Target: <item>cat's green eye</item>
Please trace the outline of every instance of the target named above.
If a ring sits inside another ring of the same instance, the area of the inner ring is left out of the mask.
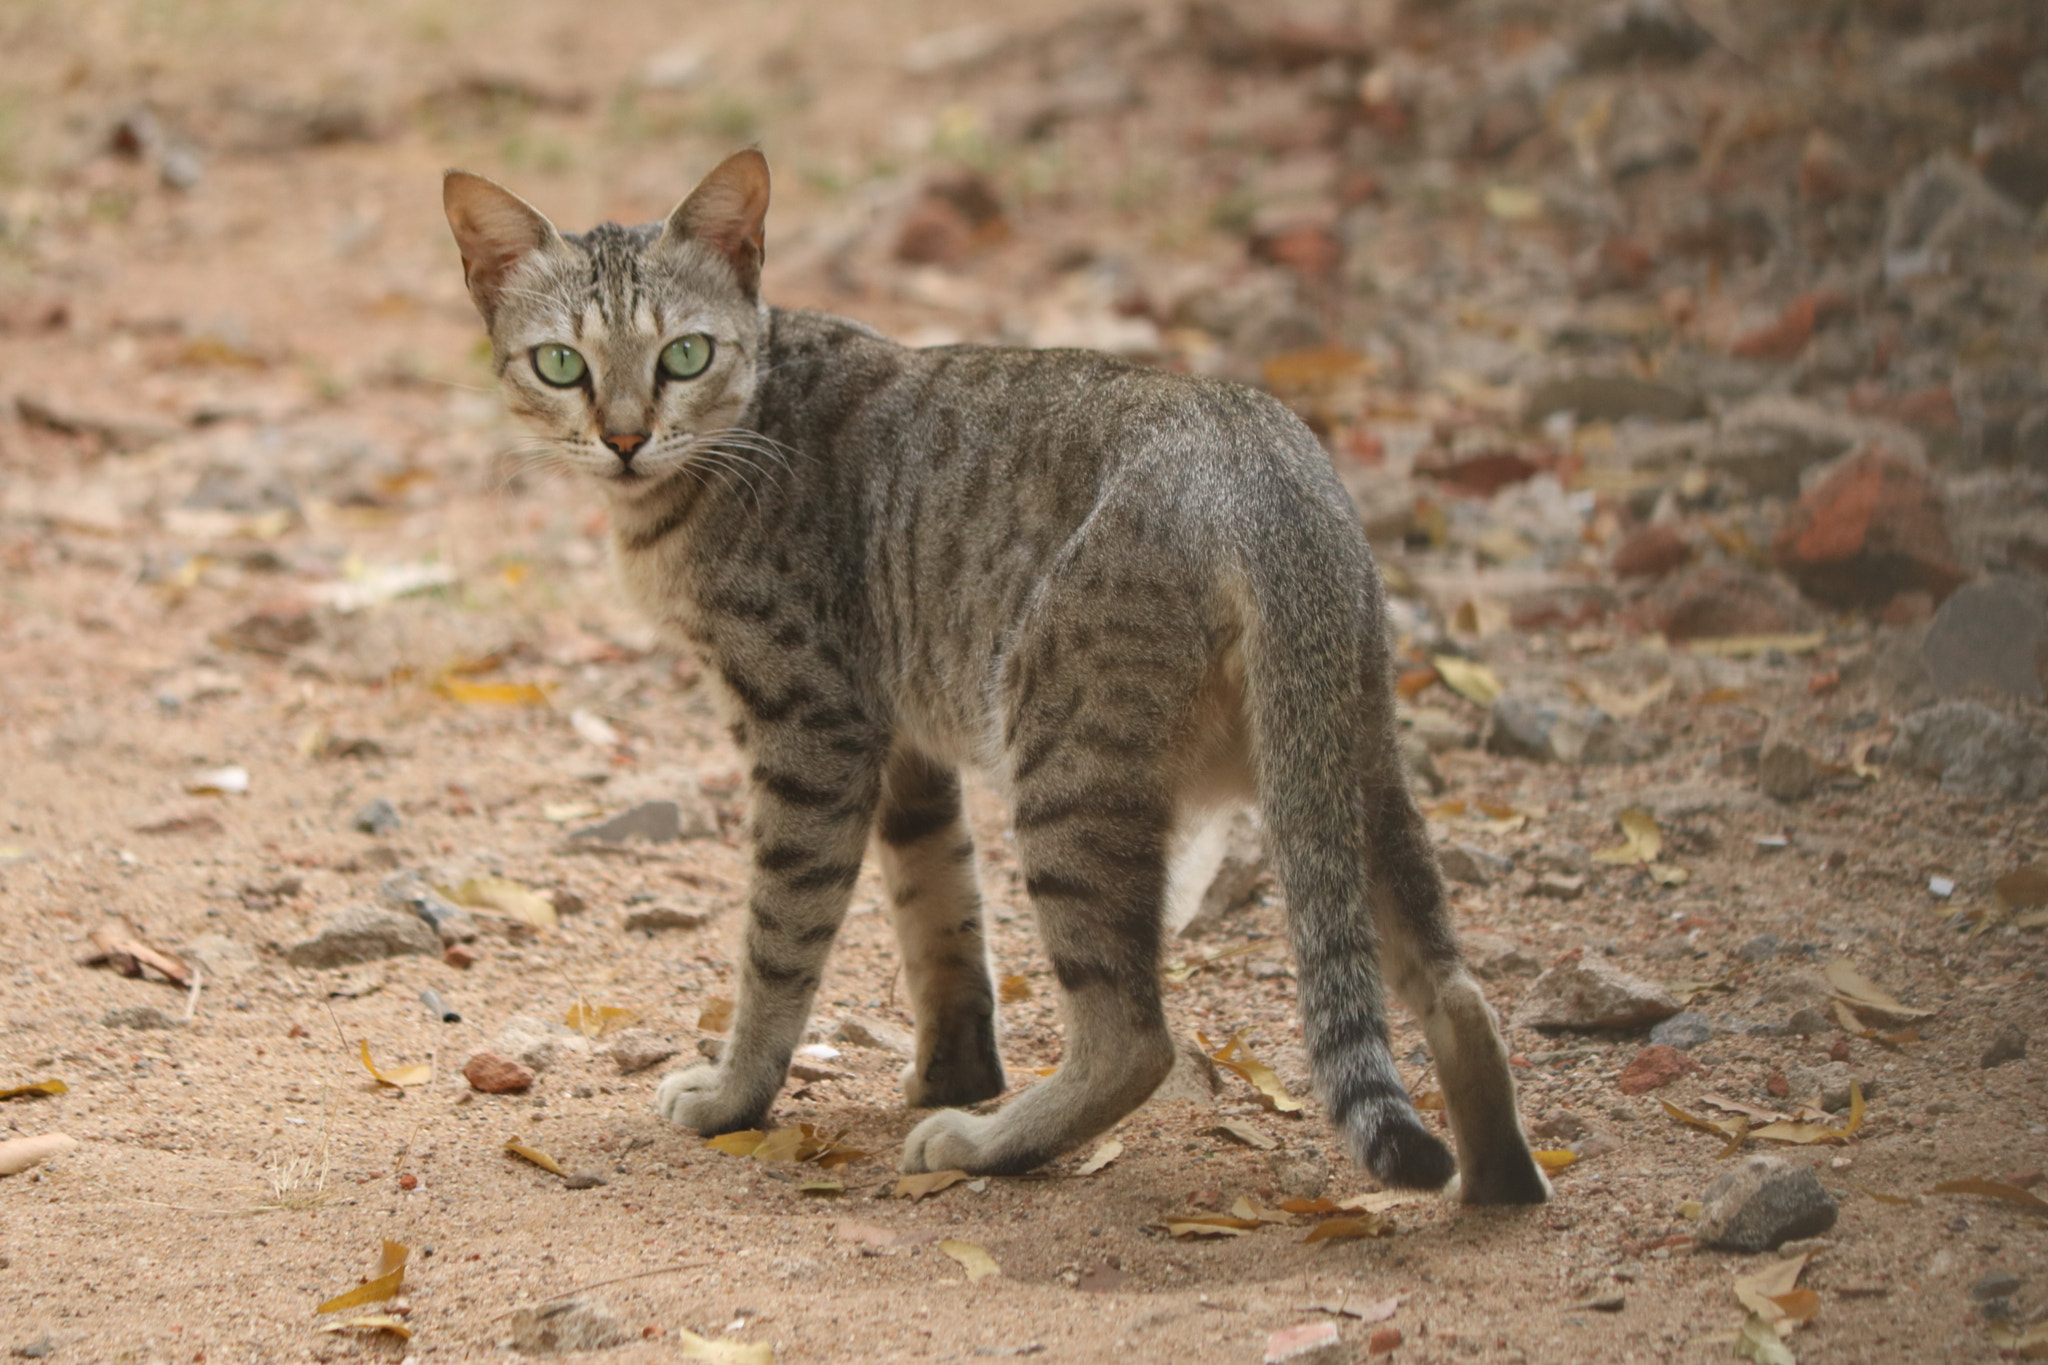
[[[542,380],[553,386],[566,387],[579,383],[586,373],[586,361],[574,348],[558,343],[547,343],[536,347],[532,353],[532,361],[535,371]]]
[[[713,339],[704,334],[689,334],[669,343],[661,353],[660,365],[665,374],[675,379],[691,379],[702,373],[710,363],[713,353]]]

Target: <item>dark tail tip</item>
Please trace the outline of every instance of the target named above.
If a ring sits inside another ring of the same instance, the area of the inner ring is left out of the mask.
[[[1447,1145],[1425,1129],[1414,1115],[1399,1112],[1381,1115],[1370,1131],[1353,1135],[1363,1139],[1362,1162],[1380,1182],[1395,1188],[1441,1189],[1456,1172],[1456,1163]]]

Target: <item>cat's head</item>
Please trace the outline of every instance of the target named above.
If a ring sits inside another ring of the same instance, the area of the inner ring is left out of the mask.
[[[467,287],[488,327],[505,400],[545,441],[554,463],[602,479],[609,491],[631,498],[716,455],[755,393],[767,324],[759,287],[769,183],[767,163],[757,150],[735,153],[712,171],[663,223],[627,228],[606,222],[583,234],[563,234],[522,199],[481,176],[450,170],[444,180],[444,208],[461,253]]]

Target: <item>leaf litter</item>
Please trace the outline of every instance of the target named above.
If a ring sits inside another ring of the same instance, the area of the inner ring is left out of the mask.
[[[553,901],[519,882],[504,877],[486,876],[470,878],[455,887],[435,886],[435,890],[460,906],[499,913],[538,929],[554,929],[559,921]]]
[[[1933,1017],[1938,1011],[1905,1005],[1885,992],[1861,973],[1845,959],[1834,959],[1824,969],[1825,978],[1833,989],[1832,999],[1860,1012],[1877,1014],[1900,1020],[1912,1020]]]
[[[1215,1048],[1204,1035],[1197,1033],[1197,1039],[1213,1061],[1229,1070],[1255,1088],[1270,1109],[1284,1113],[1293,1113],[1302,1110],[1304,1104],[1290,1095],[1276,1074],[1241,1046],[1242,1030],[1233,1036],[1220,1048]]]
[[[401,1089],[426,1085],[433,1079],[433,1067],[429,1064],[415,1064],[381,1070],[373,1060],[367,1038],[360,1041],[360,1059],[365,1070],[381,1085]]]
[[[409,1248],[403,1244],[387,1239],[382,1242],[377,1265],[366,1282],[321,1304],[314,1310],[316,1314],[323,1315],[392,1299],[402,1292],[405,1269],[409,1255]]]
[[[507,1154],[517,1157],[557,1176],[565,1177],[569,1174],[553,1157],[542,1151],[527,1145],[515,1139],[508,1139],[502,1148]]]
[[[627,1008],[590,1004],[579,996],[578,1002],[568,1010],[564,1022],[587,1038],[595,1039],[629,1026],[641,1018],[640,1012]]]
[[[52,1078],[43,1081],[11,1088],[0,1091],[0,1101],[29,1097],[46,1097],[67,1094],[70,1089],[62,1079]]]
[[[1119,1139],[1111,1138],[1101,1143],[1090,1157],[1076,1170],[1075,1174],[1082,1177],[1094,1175],[1115,1161],[1125,1151],[1125,1146]]]
[[[866,1157],[868,1152],[840,1145],[841,1134],[826,1135],[814,1125],[806,1123],[763,1133],[759,1130],[742,1130],[707,1139],[704,1145],[729,1155],[764,1161],[814,1164],[823,1169],[834,1170]]]
[[[949,1239],[938,1242],[938,1250],[957,1262],[964,1268],[970,1283],[1001,1275],[1000,1266],[985,1249],[975,1244],[959,1240]]]

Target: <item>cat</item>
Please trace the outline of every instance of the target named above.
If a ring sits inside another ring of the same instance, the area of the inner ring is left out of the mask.
[[[443,201],[508,405],[545,440],[552,462],[601,488],[623,591],[717,681],[747,764],[752,865],[736,1015],[723,1057],[664,1077],[657,1112],[707,1136],[761,1125],[780,1089],[870,842],[878,854],[917,1028],[907,1103],[937,1109],[908,1134],[901,1169],[1021,1174],[1110,1128],[1149,1096],[1175,1063],[1158,971],[1170,855],[1217,806],[1258,801],[1287,898],[1304,1036],[1317,1090],[1354,1159],[1387,1185],[1438,1189],[1455,1177],[1467,1203],[1541,1203],[1549,1190],[1523,1135],[1496,1019],[1459,957],[1440,874],[1397,747],[1382,590],[1357,517],[1314,435],[1261,392],[1083,351],[899,346],[859,322],[767,306],[760,291],[770,174],[762,154],[745,149],[716,166],[663,223],[564,234],[510,191],[461,170],[446,174]],[[1017,859],[1064,1005],[1065,1052],[1057,1071],[988,1114],[961,1112],[1006,1090],[973,844],[962,810],[961,770],[983,771],[1012,799]],[[1462,1168],[1416,1115],[1388,1051],[1380,958],[1432,1047]]]

